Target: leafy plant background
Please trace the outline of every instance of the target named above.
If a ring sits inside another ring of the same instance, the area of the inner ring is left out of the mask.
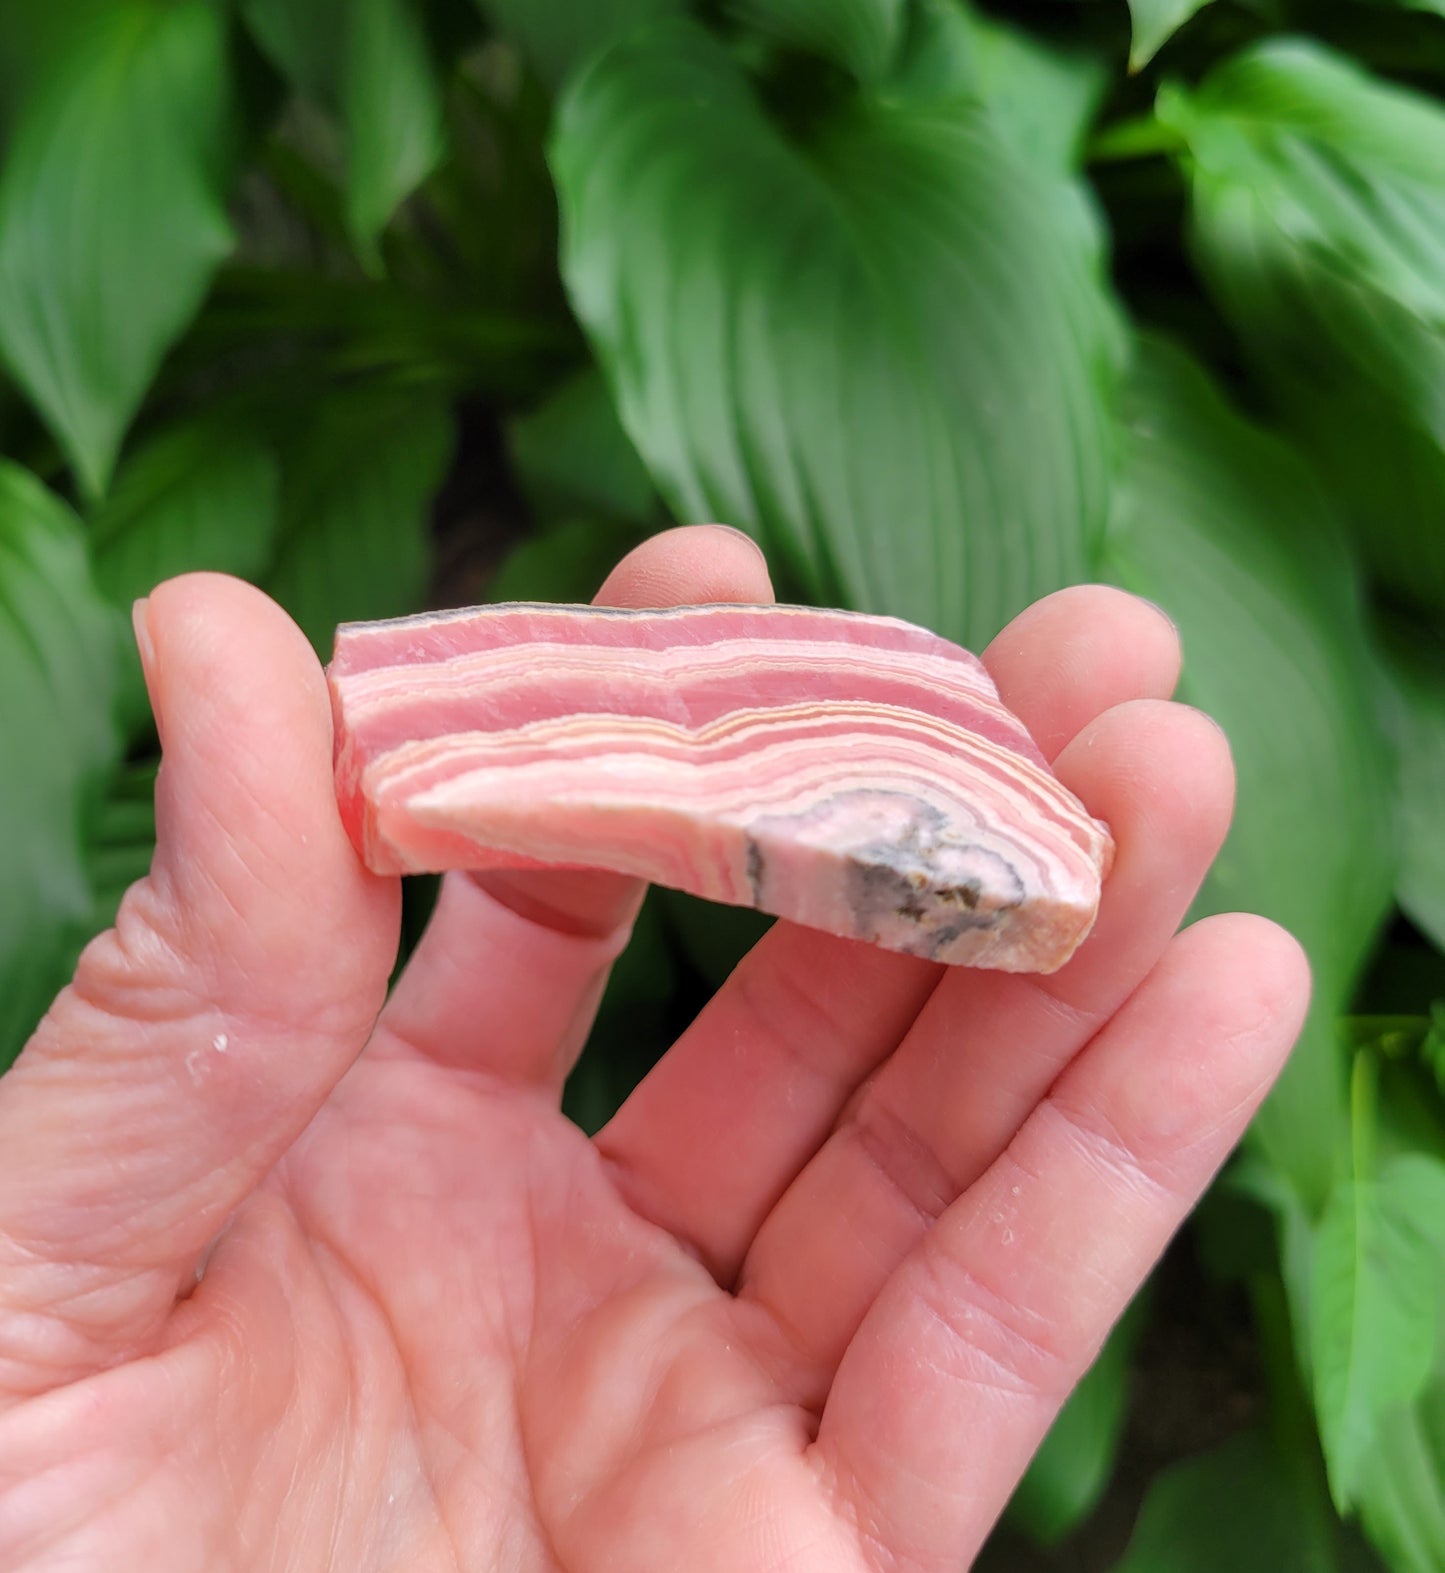
[[[336,621],[485,598],[585,599],[620,552],[670,521],[724,518],[758,537],[785,595],[906,615],[976,648],[1031,599],[1069,582],[1106,577],[1156,599],[1179,621],[1187,654],[1183,693],[1225,723],[1241,774],[1237,822],[1199,908],[1258,908],[1298,932],[1313,958],[1318,995],[1303,1044],[1246,1142],[1058,1422],[984,1559],[994,1569],[1440,1569],[1445,1563],[1445,15],[1435,0],[1060,0],[979,6],[948,0],[7,0],[0,15],[0,728],[0,1064],[14,1056],[60,981],[150,857],[156,746],[124,614],[161,577],[202,566],[246,575],[281,598],[324,653]],[[580,1122],[598,1125],[760,930],[755,916],[654,892],[567,1097]],[[431,890],[408,889],[408,934],[424,921]]]

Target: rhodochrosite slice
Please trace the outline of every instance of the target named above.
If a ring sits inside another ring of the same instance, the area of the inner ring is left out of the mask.
[[[1113,845],[1107,832],[1059,782],[975,655],[898,619],[797,607],[719,605],[643,611],[514,603],[340,628],[329,673],[336,724],[338,793],[346,825],[368,866],[379,872],[553,866],[605,868],[936,960],[1020,971],[1052,971],[1066,960],[1092,925]]]

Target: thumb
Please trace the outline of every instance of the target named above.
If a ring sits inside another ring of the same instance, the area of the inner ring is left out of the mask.
[[[363,1047],[384,998],[399,925],[399,884],[364,871],[340,823],[333,789],[329,700],[319,665],[306,639],[274,603],[248,585],[216,575],[193,575],[164,584],[137,607],[137,636],[164,750],[156,796],[158,842],[150,876],[127,893],[114,929],[96,939],[0,1089],[0,1392],[32,1391],[83,1375],[153,1334],[226,1217],[296,1138]]]

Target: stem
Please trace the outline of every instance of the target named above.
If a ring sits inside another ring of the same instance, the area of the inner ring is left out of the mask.
[[[1163,123],[1151,113],[1117,122],[1103,129],[1092,138],[1086,151],[1086,161],[1090,163],[1106,163],[1160,156],[1171,157],[1183,154],[1187,149],[1187,141],[1178,130]]]
[[[1350,1099],[1351,1150],[1353,1178],[1358,1185],[1373,1178],[1378,1079],[1378,1063],[1369,1052],[1357,1051],[1351,1073]]]

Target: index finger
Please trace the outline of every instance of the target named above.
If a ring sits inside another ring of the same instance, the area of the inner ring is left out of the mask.
[[[379,1048],[423,1053],[435,1062],[488,1068],[511,1079],[560,1086],[585,1038],[613,961],[625,945],[645,888],[640,880],[607,872],[578,870],[492,871],[447,874],[433,917],[383,1016]],[[617,565],[594,598],[597,605],[640,608],[718,602],[770,603],[774,595],[763,555],[747,536],[726,526],[704,525],[669,530],[644,542]]]

